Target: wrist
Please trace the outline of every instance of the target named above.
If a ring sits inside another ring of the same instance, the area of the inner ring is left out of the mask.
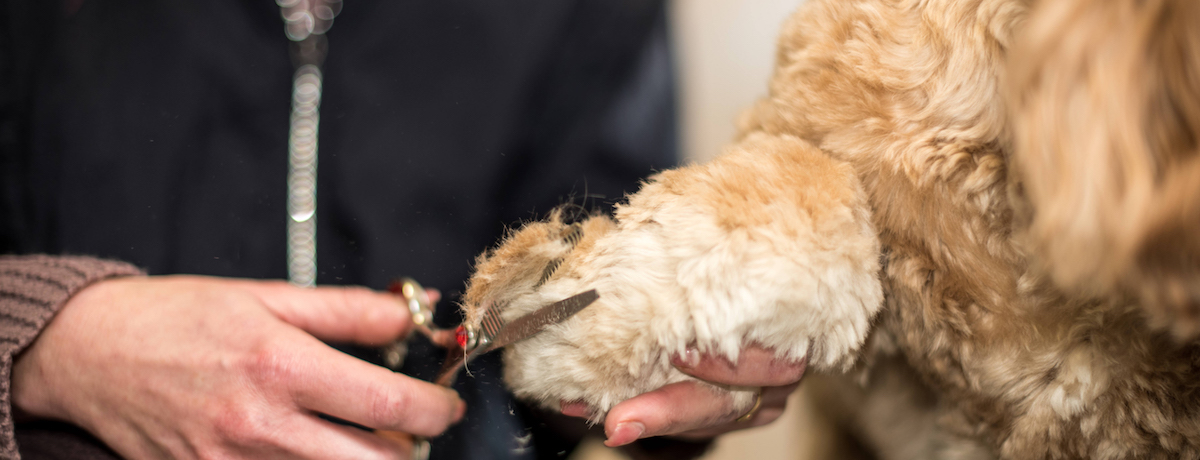
[[[71,352],[81,347],[87,347],[87,343],[74,343],[87,338],[76,325],[90,309],[112,302],[107,292],[116,279],[111,278],[87,285],[69,297],[22,352],[14,357],[11,373],[11,402],[15,419],[19,416],[21,420],[52,419],[72,421],[65,410],[64,396],[56,393],[58,384],[62,379],[54,376],[64,368],[68,368],[73,357]]]

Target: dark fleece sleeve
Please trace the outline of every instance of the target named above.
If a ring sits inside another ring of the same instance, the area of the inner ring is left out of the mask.
[[[59,309],[73,294],[92,283],[106,278],[143,274],[135,267],[125,263],[84,257],[20,256],[0,255],[0,459],[18,459],[10,394],[12,364],[15,357],[30,345]]]

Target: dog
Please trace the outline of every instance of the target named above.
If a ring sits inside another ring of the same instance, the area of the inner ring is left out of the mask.
[[[594,422],[625,398],[690,378],[672,367],[669,358],[691,347],[736,361],[743,344],[758,343],[787,360],[806,359],[810,369],[839,384],[819,384],[844,427],[881,458],[947,459],[1110,458],[1200,458],[1200,147],[1200,1],[1179,0],[809,0],[784,24],[769,92],[739,118],[739,136],[718,159],[655,174],[610,217],[595,214],[573,221],[560,212],[511,232],[499,246],[480,256],[462,303],[467,323],[478,326],[486,311],[496,307],[507,321],[586,289],[597,289],[601,299],[571,319],[505,350],[505,380],[517,396],[556,410],[560,401],[584,401]],[[750,388],[714,388],[732,394],[735,408],[748,411],[755,398]]]

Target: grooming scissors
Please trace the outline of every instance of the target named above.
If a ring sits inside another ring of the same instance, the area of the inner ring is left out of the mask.
[[[448,350],[446,359],[434,383],[448,388],[452,385],[460,369],[477,356],[532,337],[550,326],[564,322],[599,298],[596,290],[589,290],[549,304],[506,323],[501,317],[502,304],[494,304],[488,307],[479,327],[463,324],[452,330],[436,328],[433,322],[434,306],[424,288],[412,278],[403,278],[389,285],[388,290],[403,299],[410,312],[416,330],[429,339],[432,343]],[[385,349],[385,361],[389,367],[396,370],[402,360],[406,346],[402,340]],[[423,460],[428,458],[430,451],[429,441],[422,437],[413,437],[413,459]]]

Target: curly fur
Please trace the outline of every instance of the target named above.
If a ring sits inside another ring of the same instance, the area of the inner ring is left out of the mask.
[[[562,220],[530,224],[480,260],[464,306],[472,322],[487,308],[504,308],[508,318],[587,288],[598,288],[603,299],[577,317],[507,351],[507,380],[518,395],[554,406],[561,400],[586,401],[597,418],[622,399],[687,377],[670,367],[668,357],[691,345],[736,359],[740,344],[758,341],[790,359],[808,355],[812,367],[843,383],[824,386],[852,429],[883,458],[1200,458],[1200,347],[1200,166],[1200,2],[1186,0],[810,0],[785,24],[769,93],[741,118],[739,139],[717,160],[656,175],[612,219],[592,216],[578,246],[561,244]],[[549,259],[563,262],[545,284],[536,283]],[[732,389],[742,409],[748,394]]]
[[[883,297],[878,280],[878,243],[866,212],[866,197],[848,165],[833,161],[797,137],[752,135],[715,162],[661,173],[615,212],[618,222],[596,215],[582,222],[582,239],[573,247],[560,240],[567,227],[557,213],[548,221],[528,224],[480,259],[464,300],[467,324],[479,324],[487,308],[503,308],[502,318],[509,320],[586,289],[597,289],[602,297],[571,320],[506,350],[506,379],[518,396],[534,399],[553,409],[563,400],[587,402],[597,419],[620,401],[688,377],[671,366],[670,358],[690,346],[736,358],[744,340],[770,346],[789,359],[807,358],[814,368],[846,370],[869,330],[869,321]],[[754,400],[752,389],[729,389],[735,391],[735,410],[745,411]],[[546,266],[558,267],[546,281],[539,282]],[[804,183],[803,187],[777,187],[778,183]]]
[[[1025,181],[1024,190],[1034,210],[1028,233],[1056,282],[1080,295],[1129,296],[1149,309],[1155,326],[1168,327],[1181,339],[1193,337],[1200,332],[1200,222],[1200,154],[1197,136],[1200,130],[1200,2],[1155,0],[1142,2],[1119,2],[1102,9],[1081,1],[1047,3],[1026,29],[1031,39],[1020,44],[1008,72],[1013,82],[1010,94],[1016,137],[1015,162]]]

